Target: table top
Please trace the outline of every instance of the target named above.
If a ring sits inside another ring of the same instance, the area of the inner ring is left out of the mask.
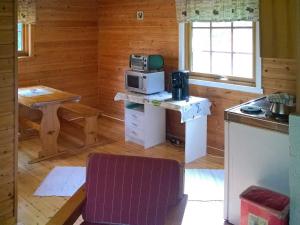
[[[32,86],[28,87],[18,88],[18,100],[19,104],[21,104],[31,108],[37,108],[50,104],[57,104],[65,102],[73,102],[80,101],[81,97],[81,96],[67,92],[48,87],[40,85],[36,86]]]

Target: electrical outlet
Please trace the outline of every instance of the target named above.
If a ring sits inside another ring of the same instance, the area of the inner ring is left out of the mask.
[[[139,20],[144,20],[144,12],[142,11],[137,11],[136,16],[138,21]]]

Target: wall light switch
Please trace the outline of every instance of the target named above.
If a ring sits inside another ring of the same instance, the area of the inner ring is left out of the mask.
[[[139,20],[144,20],[144,12],[142,11],[137,11],[136,16],[138,21]]]

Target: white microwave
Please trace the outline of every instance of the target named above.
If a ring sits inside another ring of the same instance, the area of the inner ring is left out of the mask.
[[[129,70],[125,72],[125,87],[128,91],[132,91],[141,93],[146,94],[152,94],[164,91],[165,90],[164,71],[156,72],[142,72]]]

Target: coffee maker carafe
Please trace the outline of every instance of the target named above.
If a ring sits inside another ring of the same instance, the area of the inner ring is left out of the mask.
[[[188,83],[189,76],[189,72],[187,71],[177,71],[172,73],[172,96],[173,100],[179,100],[177,101],[183,100],[187,100],[188,102],[189,96],[189,81]]]

